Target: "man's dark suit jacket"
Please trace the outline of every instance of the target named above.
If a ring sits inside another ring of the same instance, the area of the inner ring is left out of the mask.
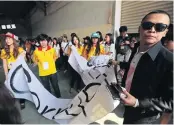
[[[139,100],[139,106],[135,108],[126,106],[125,110],[124,119],[124,123],[127,124],[136,123],[136,121],[146,118],[155,116],[163,112],[172,112],[173,108],[173,54],[165,48],[162,46],[161,42],[159,42],[151,48],[144,54],[143,54],[138,63],[133,77],[130,92],[133,96]],[[139,45],[136,45],[128,63],[124,63],[124,62],[120,63],[120,67],[126,69],[125,74],[123,78],[123,86],[125,86],[125,83],[130,64],[136,52]]]

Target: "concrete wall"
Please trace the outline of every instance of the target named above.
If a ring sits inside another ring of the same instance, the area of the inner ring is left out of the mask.
[[[49,5],[47,9],[47,16],[44,16],[44,14],[41,9],[37,9],[31,18],[32,33],[33,37],[41,33],[45,33],[53,37],[54,36],[58,37],[65,33],[66,34],[70,36],[70,33],[74,32],[78,34],[80,38],[82,38],[87,35],[91,35],[91,33],[99,30],[104,34],[110,32],[112,32],[114,20],[113,22],[113,9],[114,1],[70,1],[72,2],[66,1],[56,1]]]

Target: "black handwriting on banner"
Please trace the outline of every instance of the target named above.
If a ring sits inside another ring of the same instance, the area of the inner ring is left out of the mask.
[[[10,85],[13,91],[14,92],[20,94],[30,93],[36,97],[38,102],[37,110],[39,110],[40,106],[40,101],[39,97],[36,92],[32,92],[28,90],[29,91],[23,91],[17,90],[14,86],[14,80],[15,76],[20,69],[22,68],[24,72],[25,76],[26,75],[28,83],[32,82],[31,81],[31,77],[29,73],[22,65],[22,64],[16,67],[16,68],[12,73],[10,81]],[[65,111],[66,115],[78,116],[77,115],[79,114],[70,114],[67,110],[67,109],[72,108],[73,105],[69,106],[71,107],[62,110],[60,107],[56,113],[57,114],[62,112]],[[46,105],[42,112],[39,114],[43,115],[50,112],[57,110],[54,108],[48,109],[50,108]],[[54,120],[54,116],[55,116],[54,114],[53,118]]]
[[[78,97],[80,101],[80,104],[77,106],[81,108],[83,113],[85,117],[87,116],[86,113],[85,108],[82,104],[81,106],[82,100],[80,97]]]
[[[22,94],[30,92],[28,91],[30,90],[26,91],[21,91],[17,90],[14,86],[14,80],[16,73],[17,75],[18,69],[19,71],[22,67],[22,64],[18,66],[13,72],[10,79],[10,85],[12,89],[15,93]],[[26,73],[27,79],[29,84],[31,82],[31,78],[29,74],[25,72],[27,72],[28,71],[23,72]]]
[[[15,76],[20,69],[22,68],[26,77],[27,77],[27,82],[30,83],[32,82],[32,80],[29,72],[21,65],[17,66],[15,70],[12,73],[10,80],[10,85],[13,91],[14,92],[19,94],[30,93],[36,97],[38,102],[37,110],[39,110],[41,106],[41,104],[38,94],[37,96],[37,92],[35,92],[28,90],[27,91],[19,90],[16,88],[15,88],[14,84],[14,80]],[[88,92],[86,91],[92,87],[96,86],[100,86],[102,84],[98,83],[91,83],[87,85],[82,91],[86,97],[85,102],[90,102],[95,95],[96,93],[93,95],[91,99],[89,99]],[[71,110],[69,109],[73,108],[73,104],[71,104],[70,107],[68,107],[64,109],[59,108],[56,113],[52,116],[52,119],[55,119],[55,116],[59,114],[60,113],[64,112],[67,114],[65,115],[77,116],[81,113],[69,113],[68,110]],[[40,114],[43,115],[47,113],[54,112],[56,111],[56,108],[49,108],[49,107],[47,104],[43,109]],[[83,113],[86,118],[87,115],[85,110],[85,106],[83,105],[82,104],[82,100],[80,96],[78,97],[80,101],[78,105],[79,106],[74,108],[81,108]]]
[[[64,109],[60,108],[58,109],[56,113],[52,118],[53,119],[55,119],[55,116],[59,114],[60,113],[65,112],[67,114],[65,115],[77,116],[81,113],[76,114],[72,113],[73,114],[69,114],[69,112],[67,110],[72,108],[73,106],[73,104],[71,104],[71,106]]]
[[[42,115],[48,113],[52,111],[53,111],[57,110],[54,108],[50,108],[52,109],[47,110],[48,108],[47,104],[46,106],[40,114]]]
[[[96,66],[93,68],[94,70],[101,67],[107,67],[108,68],[112,65],[108,64],[107,65],[97,66]]]
[[[87,90],[88,90],[92,87],[96,86],[100,86],[102,84],[98,83],[91,83],[87,85],[84,89],[84,90],[81,91],[85,94],[86,97],[85,102],[89,103],[95,95],[96,94],[93,95],[91,99],[90,100],[87,92]],[[73,108],[73,104],[71,104],[71,106],[66,108],[62,110],[61,108],[58,109],[56,113],[52,118],[53,119],[55,119],[55,116],[59,114],[60,113],[64,112],[65,110],[66,115],[78,116],[80,113],[76,114],[69,114],[68,110],[72,108]],[[81,97],[78,96],[78,97],[80,101],[78,105],[79,108],[81,108],[84,115],[86,118],[87,115],[85,110],[85,106],[84,105],[80,105],[82,104],[82,100]]]
[[[82,91],[85,95],[86,96],[86,100],[84,101],[89,102],[91,102],[89,101],[96,95],[92,95],[94,96],[90,99],[89,98],[87,91],[89,89],[94,86],[100,86],[102,84],[98,83],[90,83],[92,84],[88,84]]]
[[[107,64],[109,65],[97,66],[96,66],[89,71],[88,70],[88,75],[93,79],[98,79],[101,75],[101,73],[97,74],[99,75],[96,74],[97,72],[98,71],[97,68],[104,67],[108,68],[112,65]],[[92,69],[94,71],[96,71],[95,75],[97,75],[97,76],[94,77],[91,73]],[[103,76],[107,77],[106,73],[105,75],[104,73]],[[88,65],[88,64],[87,63],[87,65]]]
[[[20,69],[22,68],[24,72],[24,73],[27,78],[27,82],[30,83],[31,83],[31,77],[28,71],[23,67],[22,66],[22,64],[16,67],[16,68],[12,73],[10,80],[10,84],[11,88],[13,91],[14,92],[20,94],[30,93],[36,97],[38,102],[38,106],[36,107],[37,109],[37,111],[40,107],[40,100],[38,96],[35,92],[31,92],[30,90],[26,91],[17,90],[14,86],[14,80],[15,76]]]
[[[93,57],[87,62],[87,66],[92,67],[90,66],[99,65],[103,65],[104,63],[99,60],[96,60],[100,57],[98,56],[94,57]],[[96,62],[97,62],[97,63],[96,64]]]
[[[35,92],[32,92],[30,91],[32,95],[33,95],[37,98],[38,104],[38,106],[36,108],[38,111],[40,107],[40,100],[38,96]]]

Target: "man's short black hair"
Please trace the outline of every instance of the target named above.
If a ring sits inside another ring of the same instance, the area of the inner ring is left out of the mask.
[[[166,11],[162,10],[156,10],[152,11],[146,15],[144,17],[141,22],[142,23],[147,17],[148,16],[152,14],[164,14],[168,16],[169,18],[169,24],[171,20],[171,17],[170,16]]]
[[[49,41],[50,39],[48,35],[44,34],[41,34],[37,36],[37,39],[39,42],[45,40]]]
[[[128,28],[127,30],[127,26],[121,26],[119,29],[120,34],[122,32],[127,32]]]

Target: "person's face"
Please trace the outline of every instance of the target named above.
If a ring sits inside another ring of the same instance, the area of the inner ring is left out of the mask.
[[[63,41],[67,41],[68,40],[64,37],[63,36]]]
[[[134,42],[131,42],[130,45],[131,48],[134,48],[135,44]]]
[[[84,43],[88,43],[88,40],[86,39],[85,38]]]
[[[33,45],[35,45],[35,41],[34,41],[30,43]]]
[[[54,39],[53,38],[53,43],[56,44],[56,40]]]
[[[5,40],[7,45],[9,46],[13,44],[14,43],[13,38],[8,37],[7,36]]]
[[[168,41],[166,45],[166,47],[169,51],[173,52],[174,46],[174,41]]]
[[[78,41],[79,42],[76,36],[75,38],[74,36],[73,41],[75,45],[78,45]]]
[[[125,37],[127,33],[126,31],[122,32],[119,34],[123,37]]]
[[[134,36],[131,40],[131,42],[136,43],[137,41],[135,37]]]
[[[108,42],[110,42],[110,38],[107,34],[105,37],[105,41]]]
[[[143,28],[141,25],[139,30],[140,32],[140,42],[145,45],[155,44],[156,43],[160,41],[163,36],[164,38],[168,30],[167,27],[164,31],[160,32],[157,32],[154,27],[154,26],[150,29],[149,30],[143,29]],[[150,22],[155,24],[158,23],[166,24],[168,27],[169,23],[169,17],[167,15],[163,14],[152,14],[148,16],[147,16],[145,20],[141,23],[146,22]]]
[[[40,44],[42,48],[46,48],[48,45],[48,44],[47,40],[44,40],[40,41]]]
[[[98,38],[92,38],[92,40],[93,44],[97,44],[98,40]]]

